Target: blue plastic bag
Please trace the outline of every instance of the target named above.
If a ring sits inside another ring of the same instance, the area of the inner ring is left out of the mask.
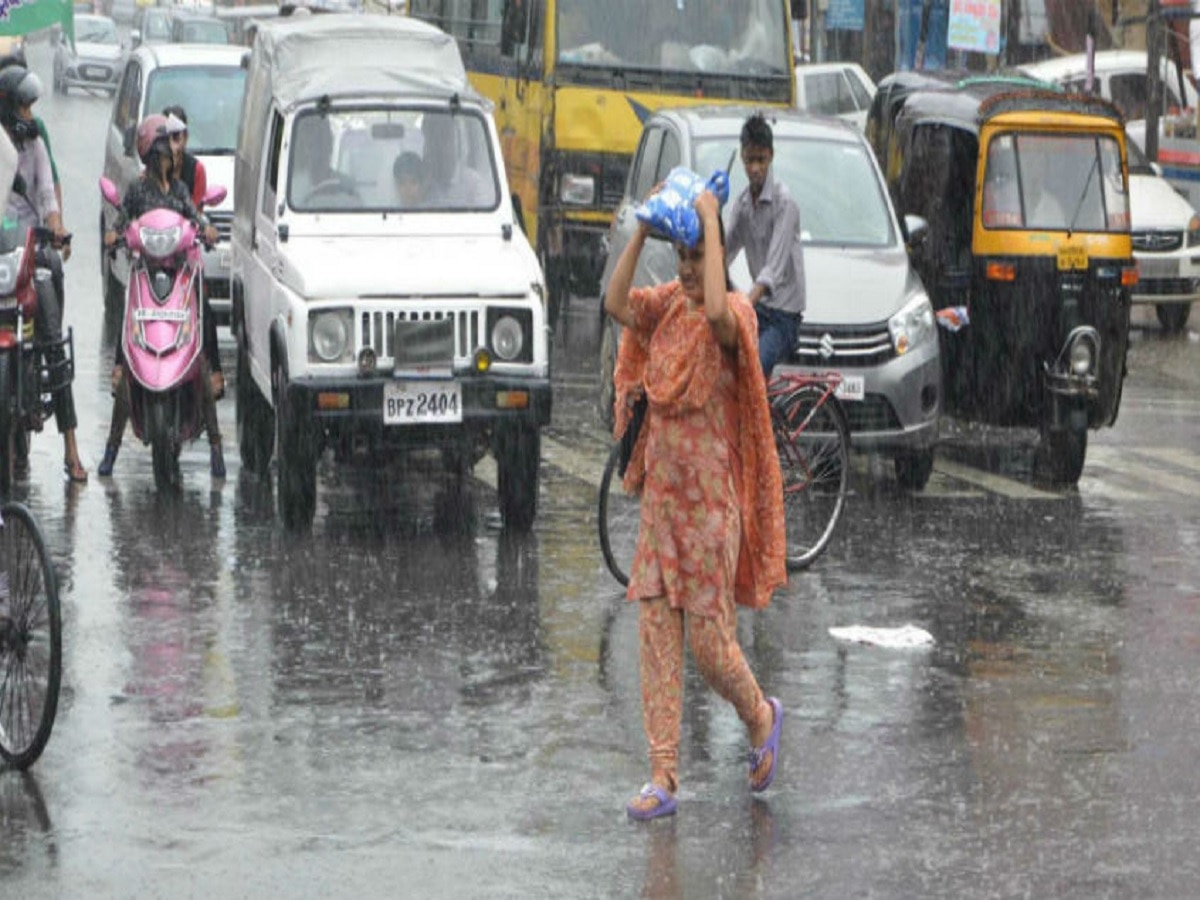
[[[679,166],[671,170],[659,191],[645,200],[634,212],[638,220],[645,223],[654,231],[672,241],[682,243],[690,248],[696,246],[701,234],[701,225],[694,207],[695,199],[705,190],[710,190],[722,206],[728,198],[729,192],[728,172],[721,170],[715,171],[707,181],[689,169]]]

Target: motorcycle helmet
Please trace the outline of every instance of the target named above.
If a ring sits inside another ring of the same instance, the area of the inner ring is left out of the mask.
[[[38,131],[36,125],[32,120],[20,118],[17,114],[18,109],[25,106],[30,106],[39,99],[41,92],[41,83],[37,75],[20,65],[9,65],[0,70],[0,121],[10,132],[14,140],[18,145],[38,137]]]
[[[167,117],[159,114],[153,114],[148,116],[138,125],[136,133],[136,147],[139,158],[146,167],[153,169],[153,159],[161,153],[171,158],[171,151],[169,143],[169,133]]]

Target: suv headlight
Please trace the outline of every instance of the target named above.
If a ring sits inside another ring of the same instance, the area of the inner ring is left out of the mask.
[[[497,361],[506,363],[515,362],[532,362],[532,311],[528,309],[510,308],[490,308],[487,315],[488,348]]]
[[[324,363],[333,363],[350,359],[352,355],[352,313],[350,309],[322,310],[310,316],[309,333],[310,355]]]
[[[1188,223],[1186,237],[1186,242],[1188,247],[1192,247],[1200,245],[1200,215],[1193,215]]]
[[[888,328],[897,355],[902,356],[929,341],[936,340],[935,318],[930,302],[924,294],[918,294],[888,320]]]
[[[146,253],[154,257],[160,258],[168,256],[175,252],[179,244],[182,230],[180,226],[173,226],[168,228],[159,228],[143,227],[139,228],[139,239]]]

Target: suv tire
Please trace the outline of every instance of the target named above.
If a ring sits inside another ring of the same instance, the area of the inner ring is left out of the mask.
[[[263,477],[267,475],[274,446],[274,435],[275,427],[274,412],[267,401],[261,395],[250,374],[248,356],[240,338],[238,344],[235,396],[238,443],[242,465],[256,476]]]
[[[498,427],[494,442],[494,453],[497,465],[497,478],[500,509],[505,529],[511,533],[525,533],[530,530],[536,517],[539,485],[540,434],[536,427],[522,424]]]
[[[287,379],[286,371],[277,368],[275,372],[275,415],[278,470],[277,498],[279,514],[285,528],[290,531],[301,531],[310,527],[315,513],[316,476],[316,454],[310,431],[289,411],[286,391]]]

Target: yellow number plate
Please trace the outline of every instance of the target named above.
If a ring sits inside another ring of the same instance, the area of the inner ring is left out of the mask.
[[[1057,268],[1061,271],[1088,269],[1088,256],[1086,247],[1081,245],[1064,245],[1058,248],[1057,259]]]

